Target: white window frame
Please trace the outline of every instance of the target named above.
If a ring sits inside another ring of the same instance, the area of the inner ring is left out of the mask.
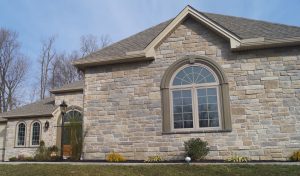
[[[40,127],[39,134],[39,142],[40,144],[42,133],[42,125],[40,121],[33,121],[31,124],[31,129],[30,142],[30,146],[35,147],[39,146],[39,144],[35,145],[32,144],[33,140],[32,141],[33,135],[33,127],[34,123],[39,123]]]
[[[22,121],[23,122],[18,122],[16,126],[16,130],[15,141],[15,147],[25,147],[26,146],[26,142],[27,138],[26,140],[27,132],[27,124],[26,123]],[[19,132],[19,125],[20,125],[23,124],[25,125],[24,138],[24,145],[20,145],[18,144]]]
[[[196,63],[192,65],[188,64],[181,67],[175,71],[171,78],[170,85],[169,98],[170,96],[170,113],[171,117],[170,119],[171,127],[171,131],[177,132],[194,131],[206,131],[221,130],[222,128],[222,116],[221,112],[220,95],[220,89],[219,80],[217,76],[214,71],[207,66],[199,63]],[[216,88],[217,92],[218,118],[219,122],[219,126],[217,127],[200,127],[199,125],[198,100],[197,89],[199,89],[200,88]],[[174,128],[174,124],[173,103],[173,91],[177,91],[179,90],[191,90],[192,101],[193,123],[193,128]],[[173,86],[173,82],[177,74],[182,70],[191,66],[198,66],[206,68],[214,77],[216,81],[217,82],[211,83],[192,84],[184,85],[179,85]]]

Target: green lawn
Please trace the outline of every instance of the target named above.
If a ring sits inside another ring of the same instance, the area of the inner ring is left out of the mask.
[[[116,166],[82,165],[67,165],[63,164],[59,165],[41,164],[32,164],[10,165],[6,165],[2,164],[4,165],[0,165],[0,176],[76,176],[80,175],[85,176],[150,176],[177,176],[182,175],[187,176],[189,175],[194,176],[215,176],[219,175],[226,176],[291,176],[300,176],[300,166],[274,165],[214,165],[200,166],[190,165],[192,166],[184,165],[150,165],[128,166]]]

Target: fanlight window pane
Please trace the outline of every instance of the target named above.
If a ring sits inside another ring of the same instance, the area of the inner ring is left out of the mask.
[[[25,135],[26,127],[24,123],[22,123],[18,125],[18,132],[17,145],[22,146],[26,145],[25,144]]]
[[[216,82],[216,81],[213,75],[207,68],[200,66],[190,66],[183,69],[179,72],[178,72],[173,81],[172,85],[176,86],[181,85],[196,84],[207,83],[211,83]]]
[[[39,145],[40,139],[40,123],[36,122],[33,124],[32,131],[32,145]]]
[[[199,124],[200,128],[203,127],[219,127],[219,118],[218,109],[217,92],[217,88],[200,88],[202,89],[197,89],[198,104],[199,118]]]
[[[78,122],[78,123],[82,122],[82,115],[79,111],[74,110],[67,112],[64,116],[64,122]]]
[[[193,128],[193,119],[192,100],[192,95],[191,90],[177,90],[172,92],[173,100],[173,107],[174,123],[174,127],[175,129],[186,128]]]

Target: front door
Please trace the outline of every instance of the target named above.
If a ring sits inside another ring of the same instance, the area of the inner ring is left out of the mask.
[[[67,112],[65,116],[64,117],[64,121],[62,137],[62,149],[63,157],[64,159],[68,159],[79,160],[81,156],[82,148],[83,137],[82,136],[82,115],[79,111],[73,110],[68,112]]]

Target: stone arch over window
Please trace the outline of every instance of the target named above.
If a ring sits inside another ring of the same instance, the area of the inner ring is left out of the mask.
[[[224,71],[215,61],[209,58],[201,56],[188,56],[173,63],[166,71],[162,79],[161,86],[162,95],[163,127],[163,133],[198,132],[222,132],[231,131],[232,127],[231,122],[229,93],[228,82]]]
[[[38,121],[33,121],[31,125],[31,145],[34,146],[39,146],[39,145],[41,138],[41,128],[42,126],[40,122]]]
[[[16,131],[16,146],[22,147],[26,145],[26,123],[24,122],[19,122],[16,127],[17,128]]]

